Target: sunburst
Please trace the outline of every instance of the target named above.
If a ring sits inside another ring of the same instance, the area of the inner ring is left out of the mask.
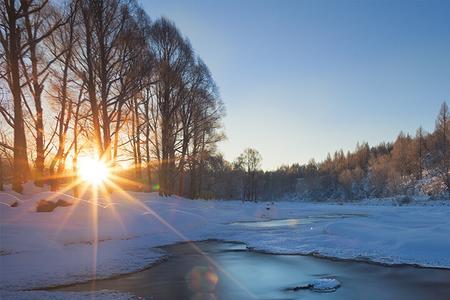
[[[76,168],[73,172],[68,172],[62,175],[51,176],[46,179],[67,181],[68,179],[72,179],[57,191],[51,192],[43,192],[49,194],[46,200],[51,200],[63,195],[71,198],[75,200],[71,208],[67,212],[59,225],[55,229],[55,240],[64,228],[71,217],[74,211],[81,204],[90,205],[90,209],[92,228],[92,256],[93,261],[92,270],[92,278],[96,279],[99,236],[99,209],[110,209],[118,223],[125,229],[125,226],[117,208],[115,203],[112,201],[111,192],[117,193],[120,198],[133,204],[140,208],[144,215],[152,216],[168,229],[182,240],[188,243],[196,252],[205,257],[210,264],[220,271],[240,288],[244,290],[249,296],[249,298],[256,298],[256,296],[244,285],[222,267],[219,263],[215,261],[186,236],[145,203],[124,189],[123,186],[129,186],[139,188],[142,186],[142,182],[137,182],[125,177],[119,176],[121,169],[108,164],[103,159],[97,159],[92,156],[84,156],[79,158]],[[75,197],[65,193],[78,186],[79,196]]]
[[[95,186],[99,186],[108,178],[110,171],[108,167],[103,160],[97,159],[90,157],[80,157],[78,161],[78,174],[83,181]]]

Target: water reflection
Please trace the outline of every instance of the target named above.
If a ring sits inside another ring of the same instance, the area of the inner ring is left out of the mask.
[[[301,218],[274,219],[261,221],[240,221],[231,223],[231,225],[239,225],[252,228],[265,228],[288,227],[295,227],[295,226],[311,224],[328,220],[341,219],[345,218],[358,217],[367,217],[367,214],[358,214],[325,214],[313,216],[308,216]]]
[[[263,228],[285,227],[286,226],[296,226],[302,224],[306,224],[311,223],[313,222],[307,219],[306,218],[302,220],[297,218],[292,218],[290,219],[269,220],[267,221],[244,221],[231,223],[231,225],[242,225],[246,227]]]

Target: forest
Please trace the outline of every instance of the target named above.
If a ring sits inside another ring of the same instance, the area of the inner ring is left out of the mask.
[[[0,143],[2,182],[11,182],[15,192],[21,192],[23,183],[32,179],[37,186],[50,185],[53,191],[68,183],[77,173],[78,158],[84,155],[92,155],[104,161],[116,173],[129,181],[119,183],[133,189],[144,189],[144,185],[165,195],[184,194],[194,197],[200,194],[200,180],[205,158],[215,152],[217,142],[224,138],[221,125],[224,109],[217,87],[206,65],[194,51],[188,39],[182,35],[173,22],[165,18],[152,21],[136,1],[118,0],[93,1],[87,0],[58,2],[42,1],[13,1],[2,1],[0,9],[1,19],[0,37],[1,79],[0,112],[2,117]]]
[[[162,17],[152,21],[136,1],[127,0],[15,1],[2,1],[0,8],[0,162],[0,188],[10,183],[16,192],[22,192],[22,184],[32,179],[37,187],[47,185],[54,191],[66,186],[77,174],[78,161],[83,156],[92,155],[104,161],[122,180],[116,184],[129,190],[155,191],[163,195],[177,194],[191,198],[263,200],[290,198],[321,200],[335,199],[348,200],[399,195],[422,195],[440,198],[447,197],[450,190],[450,127],[448,107],[445,101],[439,111],[434,131],[426,132],[420,127],[414,135],[400,133],[395,141],[371,146],[366,143],[359,143],[354,151],[337,151],[322,161],[282,166],[273,171],[261,171],[262,158],[256,149],[248,148],[233,162],[226,161],[216,146],[226,137],[222,125],[225,109],[212,74],[190,43],[171,20]],[[70,187],[77,196],[77,186]]]

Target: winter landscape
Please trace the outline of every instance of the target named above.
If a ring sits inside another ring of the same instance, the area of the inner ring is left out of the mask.
[[[227,1],[220,3],[215,1],[51,0],[7,0],[0,2],[0,299],[431,299],[450,299],[450,113],[447,105],[450,93],[450,3],[439,1]]]

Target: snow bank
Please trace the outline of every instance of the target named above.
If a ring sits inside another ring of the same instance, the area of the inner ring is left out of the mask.
[[[89,300],[93,299],[98,300],[107,300],[111,299],[120,300],[126,300],[139,299],[130,294],[108,291],[88,292],[90,293],[83,292],[79,293],[71,292],[57,292],[35,291],[0,291],[0,298],[3,299],[26,300],[40,300],[44,299],[51,300],[67,299],[78,300]]]
[[[218,239],[245,242],[249,248],[267,252],[290,254],[295,253],[364,260],[393,264],[407,263],[425,266],[450,268],[450,206],[440,205],[379,206],[346,204],[342,205],[285,202],[267,203],[244,203],[240,201],[196,201],[175,197],[160,197],[156,194],[130,193],[129,196],[117,193],[112,194],[110,200],[105,198],[95,204],[87,199],[78,200],[68,196],[37,190],[23,195],[8,196],[0,194],[1,203],[17,196],[19,204],[16,208],[0,203],[0,288],[3,292],[45,287],[78,282],[141,270],[163,258],[165,253],[155,247],[186,240]],[[39,213],[35,211],[36,202],[45,199],[73,201],[73,206],[57,207],[52,213]],[[259,222],[249,227],[247,221]],[[279,220],[273,224],[264,222],[269,220]]]

